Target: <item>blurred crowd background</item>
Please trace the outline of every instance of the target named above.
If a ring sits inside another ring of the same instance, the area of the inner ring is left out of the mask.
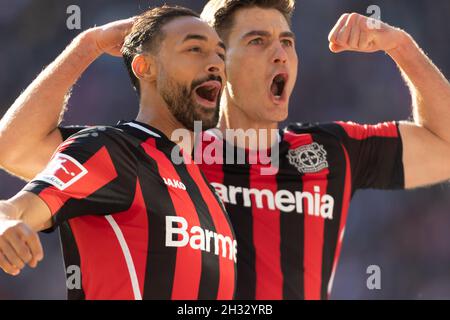
[[[293,22],[293,28],[297,35],[300,60],[299,79],[291,101],[289,122],[348,120],[364,123],[408,119],[411,115],[411,103],[409,93],[393,61],[383,53],[370,54],[346,53],[335,55],[328,50],[327,34],[341,14],[347,12],[365,13],[369,5],[376,4],[381,8],[381,19],[408,31],[446,76],[450,78],[450,0],[374,0],[297,0],[297,7]],[[450,299],[450,187],[448,183],[429,188],[411,191],[358,191],[351,205],[345,240],[331,299]],[[82,29],[138,14],[150,6],[166,3],[184,5],[200,11],[206,1],[196,0],[187,1],[59,0],[0,0],[0,115],[4,114],[17,97],[45,66],[51,62],[80,31],[66,29],[67,6],[75,4],[81,8]],[[122,62],[119,58],[103,56],[91,66],[74,87],[68,110],[64,118],[64,124],[115,124],[118,120],[134,118],[137,113],[138,104]],[[66,299],[65,274],[58,234],[41,235],[46,255],[44,260],[36,270],[26,269],[16,279],[0,272],[0,299]],[[5,199],[17,193],[25,183],[1,171],[0,176],[0,199]],[[371,265],[378,265],[381,270],[381,290],[368,290],[366,283],[368,277],[367,268]],[[39,126],[38,122],[29,126]]]

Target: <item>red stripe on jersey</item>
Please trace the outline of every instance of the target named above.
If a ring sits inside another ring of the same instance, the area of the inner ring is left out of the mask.
[[[283,278],[281,265],[280,238],[280,211],[276,209],[271,211],[263,201],[262,209],[252,205],[253,225],[253,243],[255,248],[256,258],[255,262],[256,280],[256,287],[255,300],[281,300],[283,297]],[[267,189],[276,195],[277,189],[276,175],[261,175],[261,168],[267,167],[259,164],[255,164],[251,166],[250,175],[250,189],[262,190]],[[274,230],[279,232],[273,232]]]
[[[41,197],[50,209],[52,215],[53,215],[58,211],[59,211],[64,204],[71,198],[70,195],[65,194],[61,194],[57,188],[53,186],[49,186],[41,191],[38,196]],[[54,195],[57,194],[57,196]]]
[[[316,203],[312,205],[314,212],[310,212],[308,202],[305,198],[303,205],[303,211],[305,216],[304,233],[304,274],[305,300],[317,300],[321,299],[322,267],[323,248],[324,238],[324,219],[320,215],[320,202],[322,197],[325,193],[327,188],[328,169],[324,169],[320,173],[306,174],[302,177],[303,183],[303,192],[307,192],[313,194],[313,198]]]
[[[69,186],[66,190],[71,196],[73,198],[79,199],[87,197],[95,192],[110,182],[118,176],[117,172],[108,151],[106,147],[103,147],[98,151],[88,160],[83,165],[88,172],[88,173],[76,182]]]
[[[111,226],[104,216],[84,216],[71,219],[69,221],[80,255],[80,265],[82,277],[82,286],[87,300],[134,300],[134,296],[128,270],[121,247]]]
[[[205,174],[208,180],[208,181],[223,184],[224,178],[223,165],[212,160],[215,158],[223,159],[223,148],[215,148],[210,150],[207,146],[211,146],[211,143],[215,141],[216,137],[205,131],[201,136],[197,146],[202,146],[195,148],[194,161],[199,164],[198,168],[202,171],[203,167],[207,167]],[[221,271],[220,274],[219,286],[217,299],[228,299],[228,293],[230,289],[228,285],[230,282],[225,282]],[[224,262],[220,258],[219,264],[220,270],[222,270]],[[234,265],[229,259],[227,263],[231,264],[233,268],[233,273],[235,272]],[[234,285],[231,294],[232,297],[234,293]],[[204,195],[204,192],[201,188],[200,190]],[[229,226],[228,221],[225,226]],[[234,278],[231,283],[235,283]],[[225,232],[228,232],[228,228]],[[222,215],[220,215],[221,219]],[[205,164],[210,163],[212,164]]]
[[[346,163],[346,171],[344,189],[343,193],[342,206],[341,217],[338,235],[336,251],[335,252],[330,280],[328,287],[328,296],[330,296],[334,278],[336,271],[341,249],[344,235],[347,218],[351,197],[352,183],[352,179],[350,165],[350,161],[348,153],[344,145],[341,144],[344,152]]]
[[[144,197],[142,191],[139,181],[137,181],[136,186],[135,197],[131,206],[127,211],[115,214],[112,215],[119,226],[128,246],[135,268],[141,293],[141,296],[143,296],[147,259],[148,249],[148,220],[147,209],[144,201]]]
[[[289,131],[285,131],[287,132],[284,132],[284,140],[288,142],[290,145],[289,149],[295,149],[301,146],[306,145],[312,143],[312,138],[310,134],[297,134]]]
[[[48,205],[53,216],[70,198],[79,199],[86,198],[110,182],[117,177],[117,173],[111,158],[105,146],[103,147],[84,163],[83,167],[89,172],[64,190],[61,191],[53,186],[51,186],[43,190],[39,195]]]
[[[189,300],[198,299],[199,288],[201,276],[202,262],[201,251],[192,249],[189,246],[177,248],[177,254],[173,286],[171,299],[176,300]],[[188,191],[170,188],[168,187],[169,192],[176,214],[185,218],[189,227],[200,226],[199,218],[195,207],[187,192]],[[142,146],[146,153],[155,160],[161,177],[174,180],[181,181],[180,177],[176,171],[172,162],[167,158],[165,154],[156,148],[156,143],[154,138],[149,138]],[[152,235],[149,235],[151,241]]]
[[[319,201],[319,203],[311,203],[311,199],[304,198],[302,203],[304,219],[304,299],[308,300],[320,300],[322,273],[322,264],[324,233],[324,219],[320,215],[320,199],[325,192],[327,187],[328,169],[325,169],[317,173],[307,173],[302,176],[303,186],[302,192],[307,192],[313,195],[312,201]],[[311,134],[297,134],[290,132],[285,132],[285,140],[290,143],[290,149],[295,149],[301,146],[313,143],[313,139]],[[320,187],[319,193],[315,188]],[[316,210],[310,210],[310,206]]]
[[[364,125],[351,122],[343,122],[339,121],[335,122],[342,127],[346,132],[349,137],[353,139],[360,140],[366,139],[372,137],[387,137],[398,138],[398,132],[397,127],[395,122],[387,122],[381,123],[374,125]]]
[[[234,240],[233,233],[221,207],[212,193],[201,174],[198,166],[194,164],[187,164],[186,166],[189,173],[197,184],[210,213],[211,213],[211,217],[217,233],[229,237]],[[222,256],[223,250],[219,247],[219,266],[220,270],[219,283],[217,298],[219,300],[229,300],[233,299],[235,278],[235,265],[234,261],[229,259],[229,252],[225,258]]]

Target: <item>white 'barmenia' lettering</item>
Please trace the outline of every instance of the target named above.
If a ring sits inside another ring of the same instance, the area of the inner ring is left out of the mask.
[[[222,184],[213,182],[212,184],[221,198],[223,202],[238,205],[238,197],[242,200],[242,205],[245,207],[255,206],[260,209],[265,208],[272,210],[279,210],[285,212],[294,212],[302,214],[306,211],[310,215],[324,218],[325,219],[333,219],[334,199],[331,195],[325,194],[321,194],[319,186],[314,186],[314,193],[296,191],[294,193],[288,190],[279,190],[274,194],[271,190],[267,189],[246,188],[233,186],[226,186]]]
[[[213,253],[218,256],[220,255],[224,258],[227,258],[235,262],[237,261],[237,241],[231,238],[197,226],[193,226],[188,230],[189,226],[185,218],[178,216],[166,216],[166,247],[184,247],[188,245],[194,249],[209,252],[213,249]],[[174,235],[178,235],[178,240],[174,240]]]

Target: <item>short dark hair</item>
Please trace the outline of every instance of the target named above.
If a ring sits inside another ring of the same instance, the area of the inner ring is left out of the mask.
[[[163,6],[150,9],[139,15],[134,23],[130,33],[125,39],[122,49],[122,55],[134,88],[140,96],[140,87],[139,80],[135,75],[132,69],[132,61],[136,55],[144,51],[153,53],[157,53],[165,36],[162,31],[163,26],[174,19],[179,17],[190,16],[199,18],[199,14],[192,10],[184,7],[164,5]]]
[[[208,22],[216,31],[222,39],[223,41],[227,42],[228,40],[229,33],[233,25],[235,13],[239,10],[254,7],[258,7],[266,9],[275,9],[282,13],[290,27],[293,12],[295,7],[295,0],[209,0],[204,9],[201,15],[202,19]]]

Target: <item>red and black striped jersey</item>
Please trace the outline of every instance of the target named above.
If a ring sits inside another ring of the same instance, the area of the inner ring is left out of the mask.
[[[223,161],[201,161],[208,157],[207,148],[218,141],[214,135],[206,132],[200,148],[196,148],[196,152],[204,153],[198,157],[194,154],[194,159],[200,159],[200,168],[221,197],[229,214],[239,245],[236,299],[327,299],[331,290],[343,240],[350,201],[356,190],[365,188],[392,189],[404,188],[404,174],[402,158],[402,143],[397,123],[393,122],[374,125],[362,125],[349,122],[335,122],[322,124],[294,124],[279,132],[278,157],[278,169],[275,174],[262,175],[261,170],[267,166],[248,161],[243,163],[227,161],[226,154],[238,155],[240,150],[222,141],[222,149],[219,153],[212,151],[214,157]],[[80,129],[67,127],[60,129],[64,138]],[[247,161],[251,156],[244,150]]]
[[[224,155],[233,150],[234,157],[240,150],[223,142],[223,164],[201,164],[200,167],[221,197],[231,218],[239,245],[236,299],[327,299],[330,293],[343,239],[350,200],[357,189],[368,188],[390,189],[404,187],[404,175],[402,159],[402,145],[397,123],[383,123],[376,125],[361,125],[353,123],[336,122],[328,124],[295,124],[279,131],[278,170],[273,174],[261,174],[263,166],[257,162],[250,163],[247,150],[246,164],[227,164]],[[214,137],[203,140],[204,152],[210,143],[214,143]],[[209,156],[205,152],[203,158]]]
[[[23,189],[38,195],[50,207],[54,228],[59,225],[66,268],[79,268],[81,277],[81,287],[68,289],[68,299],[232,299],[234,295],[236,275],[236,240],[228,217],[222,204],[197,165],[189,160],[176,165],[171,159],[172,152],[176,151],[187,159],[178,146],[156,129],[133,120],[113,127],[94,127],[79,131],[60,146],[45,170]]]

